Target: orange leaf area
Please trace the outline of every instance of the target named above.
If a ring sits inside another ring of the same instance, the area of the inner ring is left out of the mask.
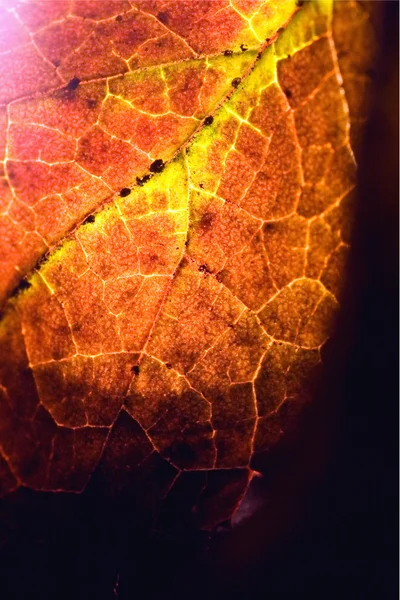
[[[254,473],[254,460],[279,439],[286,425],[311,398],[321,365],[320,350],[330,336],[343,284],[351,227],[356,166],[351,143],[366,117],[368,71],[373,57],[373,34],[367,12],[355,2],[308,2],[298,11],[294,3],[253,0],[187,2],[144,0],[135,2],[37,2],[17,5],[3,14],[3,27],[9,30],[2,67],[10,84],[3,89],[4,174],[0,221],[3,296],[5,300],[22,276],[32,270],[6,304],[0,327],[0,443],[4,493],[23,485],[39,490],[80,492],[93,482],[118,489],[151,481],[155,499],[178,496],[182,481],[191,481],[194,505],[204,528],[231,517]]]

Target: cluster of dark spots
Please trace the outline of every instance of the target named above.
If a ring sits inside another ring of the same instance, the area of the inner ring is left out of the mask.
[[[259,52],[256,57],[256,61],[259,61],[260,60],[262,56],[262,52]]]
[[[95,221],[95,215],[88,215],[83,222],[83,224],[87,224],[94,223]]]
[[[150,180],[152,176],[151,174],[147,174],[142,177],[143,178],[137,177],[136,178],[136,182],[138,186],[142,186]]]
[[[169,17],[168,13],[166,12],[159,12],[156,17],[161,23],[166,24],[168,23]]]
[[[241,81],[241,78],[237,77],[232,80],[231,85],[235,88],[236,88],[240,85]]]
[[[26,279],[22,279],[16,287],[11,294],[11,297],[15,297],[20,293],[27,289],[31,288],[31,283],[29,283]]]
[[[212,124],[214,120],[213,116],[207,116],[204,120],[204,125],[210,125]]]
[[[291,90],[287,89],[283,89],[284,93],[289,100],[292,96],[292,94]]]
[[[38,261],[37,266],[38,268],[42,267],[48,260],[49,256],[49,254],[46,254]]]
[[[131,372],[135,375],[139,375],[139,371],[140,371],[139,365],[135,365],[131,368]]]
[[[122,22],[123,18],[122,15],[118,15],[115,20],[118,22]]]
[[[120,191],[119,195],[122,197],[126,197],[126,196],[130,195],[131,191],[131,189],[129,188],[122,188]]]
[[[198,271],[203,273],[207,275],[212,273],[206,264],[201,264],[198,269]]]
[[[150,171],[153,173],[160,173],[164,170],[165,166],[165,164],[163,160],[161,159],[156,159],[150,166]]]
[[[81,81],[79,78],[75,77],[71,79],[67,85],[67,89],[70,91],[76,90],[81,82]]]
[[[231,56],[233,55],[233,51],[228,49],[229,50],[226,50],[223,52],[224,56]]]
[[[244,52],[248,50],[248,48],[245,44],[241,44],[240,47],[241,51]]]
[[[166,363],[165,365],[167,369],[172,369],[172,364],[170,363]]]

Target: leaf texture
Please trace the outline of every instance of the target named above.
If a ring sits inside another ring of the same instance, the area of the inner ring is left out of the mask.
[[[1,216],[4,314],[0,324],[1,460],[3,494],[21,485],[40,490],[82,492],[88,485],[120,491],[135,487],[156,506],[182,500],[181,488],[192,490],[185,500],[187,510],[195,509],[202,527],[209,528],[231,517],[257,469],[257,457],[276,443],[293,418],[312,397],[321,366],[321,349],[331,333],[342,289],[351,231],[356,165],[354,153],[367,110],[369,71],[376,50],[368,12],[357,2],[311,1],[298,8],[294,2],[231,1],[187,3],[144,0],[139,2],[21,3],[3,14],[3,26],[13,32],[7,39],[3,96],[5,177]]]

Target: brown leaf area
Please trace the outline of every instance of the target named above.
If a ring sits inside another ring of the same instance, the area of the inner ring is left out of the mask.
[[[202,527],[210,528],[232,516],[254,475],[259,455],[275,444],[312,396],[321,370],[321,349],[331,334],[343,283],[351,230],[353,189],[355,185],[357,140],[367,116],[370,70],[375,51],[373,30],[367,9],[358,2],[306,3],[298,11],[292,3],[251,1],[221,2],[53,2],[14,4],[2,14],[2,27],[10,33],[5,38],[4,86],[4,194],[1,201],[2,288],[6,304],[0,328],[0,406],[1,492],[6,495],[22,485],[40,491],[81,492],[88,487],[114,493],[132,489],[155,518],[172,503],[181,506],[181,514],[193,513]],[[9,297],[18,280],[28,273],[17,293]]]

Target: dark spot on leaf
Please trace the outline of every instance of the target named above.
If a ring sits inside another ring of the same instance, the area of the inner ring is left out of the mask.
[[[271,40],[271,38],[266,38],[266,43],[269,43]]]
[[[201,264],[203,265],[200,265],[198,270],[203,273],[208,274],[212,273],[206,264]]]
[[[164,170],[165,166],[164,161],[161,159],[156,159],[150,166],[150,171],[153,173],[160,173]]]
[[[241,81],[241,78],[237,77],[232,80],[231,85],[235,88],[236,88],[240,85]]]
[[[139,371],[140,371],[139,365],[134,365],[131,369],[132,373],[136,374],[134,375],[139,375]]]
[[[136,181],[137,185],[142,186],[148,181],[151,179],[152,175],[151,174],[147,174],[142,177],[143,178],[136,177]]]
[[[59,60],[53,60],[53,62],[52,60],[53,64],[56,68],[60,66],[60,64],[61,64]]]
[[[200,228],[204,231],[205,231],[209,230],[212,225],[214,218],[214,214],[209,212],[205,212],[202,217],[200,223]]]
[[[223,56],[231,56],[233,55],[233,51],[228,49],[229,50],[225,50],[223,54],[225,55]]]
[[[199,186],[201,189],[204,189],[204,184],[202,183],[200,183]]]
[[[248,50],[248,48],[245,44],[241,44],[240,47],[241,51],[244,52]]]
[[[118,15],[115,20],[118,22],[121,22],[123,19],[122,15]]]
[[[166,368],[168,369],[172,369],[172,364],[170,363],[166,363]]]
[[[222,274],[218,272],[219,273],[216,273],[215,277],[218,282],[221,283],[222,281]]]
[[[89,215],[83,222],[83,224],[94,223],[95,221],[95,215]]]
[[[260,60],[262,56],[262,52],[260,52],[257,54],[256,61]]]
[[[214,119],[212,116],[209,116],[205,118],[204,123],[206,125],[211,125],[213,123]]]
[[[271,231],[275,229],[275,224],[271,222],[267,222],[266,224],[265,222],[264,229],[267,231]]]
[[[76,77],[72,78],[67,85],[67,89],[72,91],[73,90],[77,89],[80,83],[80,79]]]
[[[292,97],[292,93],[289,89],[285,89],[284,92],[287,98],[291,98]]]
[[[304,5],[304,1],[306,0],[296,0],[296,6],[300,7]]]
[[[131,189],[129,188],[122,188],[120,191],[119,195],[122,197],[126,197],[127,196],[131,193]]]
[[[17,286],[13,291],[11,295],[11,297],[15,297],[16,296],[21,292],[30,288],[32,286],[31,285],[27,280],[23,279],[22,279]]]
[[[88,99],[87,102],[87,107],[91,109],[96,107],[97,105],[97,101],[93,99]]]
[[[160,12],[157,14],[157,18],[161,23],[166,24],[168,23],[169,17],[168,13],[166,12]]]
[[[38,262],[38,267],[40,267],[44,265],[48,260],[49,256],[49,254],[45,254]]]

